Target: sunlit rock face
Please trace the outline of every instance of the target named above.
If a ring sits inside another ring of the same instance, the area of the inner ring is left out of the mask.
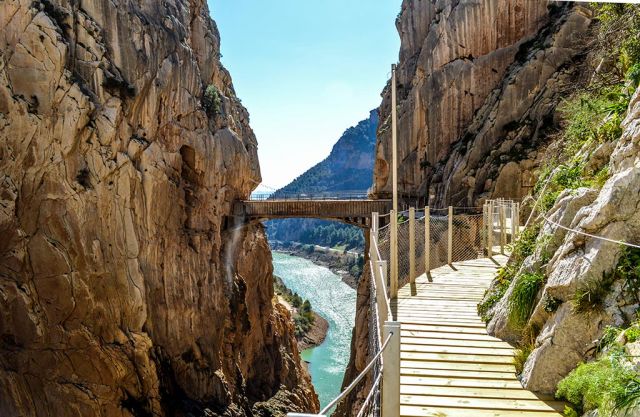
[[[536,297],[534,311],[526,325],[541,329],[533,344],[533,350],[526,362],[521,378],[523,385],[530,390],[553,393],[559,381],[580,363],[593,358],[597,351],[596,346],[607,325],[623,326],[636,320],[640,295],[634,287],[620,277],[605,285],[616,268],[622,255],[623,246],[613,243],[569,232],[549,223],[543,225],[535,252],[523,263],[522,272],[543,271],[548,278]],[[637,242],[640,235],[640,128],[640,88],[632,98],[627,115],[622,124],[623,133],[620,139],[610,144],[608,152],[611,177],[600,190],[584,188],[563,192],[547,215],[553,221],[565,227],[578,230],[617,241]],[[518,336],[509,328],[507,300],[511,287],[504,298],[494,307],[492,320],[488,324],[488,332],[497,336],[516,341]],[[582,312],[575,311],[574,302],[576,291],[587,286],[604,288],[601,305]],[[549,309],[547,302],[551,299],[560,306],[554,311]],[[601,158],[599,152],[593,152],[590,163]]]
[[[290,410],[311,411],[319,407],[308,376],[302,369],[288,312],[273,302],[271,255],[261,226],[250,226],[231,233],[226,220],[235,199],[247,196],[260,180],[256,139],[249,125],[249,115],[235,95],[230,76],[219,62],[219,34],[203,0],[131,1],[118,0],[50,1],[8,0],[0,3],[0,298],[0,416],[68,416],[277,415]]]
[[[585,44],[582,37],[590,25],[589,13],[581,7],[555,2],[519,0],[456,1],[443,0],[431,1],[404,0],[397,24],[402,43],[398,69],[398,137],[399,189],[403,194],[428,200],[433,205],[473,205],[481,198],[494,197],[517,198],[528,193],[534,181],[533,171],[539,164],[538,150],[546,136],[544,132],[554,124],[554,110],[562,95],[563,87],[572,82],[576,66],[571,64],[579,57]],[[391,90],[388,84],[383,93],[376,157],[374,191],[379,196],[389,195],[391,188]]]

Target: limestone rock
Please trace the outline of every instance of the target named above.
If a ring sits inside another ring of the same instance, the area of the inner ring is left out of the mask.
[[[517,198],[526,196],[534,184],[532,170],[540,164],[536,150],[543,144],[546,130],[553,125],[555,107],[562,97],[561,90],[574,81],[576,65],[570,65],[585,48],[580,35],[586,33],[591,21],[587,10],[583,7],[547,2],[492,0],[480,2],[423,1],[405,0],[397,23],[402,41],[398,71],[399,99],[398,151],[400,192],[415,197],[428,197],[431,206],[474,205],[480,198],[495,197]],[[383,93],[373,192],[384,197],[391,192],[390,169],[390,89],[388,85]]]
[[[573,313],[571,303],[564,303],[545,324],[536,341],[535,348],[526,362],[521,377],[521,382],[525,388],[535,392],[554,393],[557,383],[587,357],[593,354],[595,343],[602,331],[606,322],[607,315],[602,311],[594,311],[587,314]]]
[[[549,224],[544,224],[540,235],[549,237],[525,263],[523,267],[538,268],[545,266],[540,262],[545,250],[553,254],[545,268],[548,278],[529,323],[542,329],[535,343],[535,348],[525,364],[522,380],[525,387],[534,391],[553,392],[558,382],[580,363],[593,357],[597,341],[607,325],[619,326],[633,321],[638,307],[637,294],[633,294],[630,287],[620,280],[610,283],[608,292],[601,301],[601,305],[585,313],[577,313],[572,310],[572,299],[577,290],[589,286],[599,286],[617,265],[621,252],[620,245],[563,230]],[[610,158],[611,177],[596,196],[594,190],[582,189],[572,194],[568,192],[560,196],[548,215],[550,219],[567,227],[610,239],[628,242],[638,242],[640,235],[640,112],[640,88],[632,99],[627,117],[623,123],[623,136],[615,145]],[[488,328],[496,335],[504,331],[504,299],[496,308],[496,316]],[[555,298],[561,304],[556,311],[545,311],[544,297]]]
[[[0,3],[0,250],[0,414],[4,416],[63,416],[202,415],[207,408],[216,415],[242,416],[251,414],[254,404],[276,401],[294,410],[317,411],[318,404],[306,372],[302,370],[288,313],[272,303],[270,253],[261,227],[251,226],[233,232],[226,218],[235,199],[247,196],[260,180],[256,139],[249,125],[249,115],[235,96],[230,76],[219,62],[219,35],[203,0],[126,2],[121,0],[53,1],[8,0]],[[202,97],[207,86],[214,86],[221,100],[218,108],[207,108]]]

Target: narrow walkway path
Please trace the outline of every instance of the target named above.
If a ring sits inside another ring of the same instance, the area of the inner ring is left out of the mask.
[[[496,416],[505,417],[560,417],[564,404],[549,398],[538,396],[524,389],[515,376],[515,369],[512,363],[513,349],[510,345],[496,338],[487,335],[484,324],[477,315],[476,307],[492,280],[498,268],[508,260],[505,256],[497,255],[493,260],[483,259],[462,262],[436,269],[431,272],[432,282],[424,275],[417,278],[415,285],[407,285],[400,289],[397,301],[392,302],[392,309],[396,311],[395,317],[402,323],[401,346],[401,416],[474,417]]]

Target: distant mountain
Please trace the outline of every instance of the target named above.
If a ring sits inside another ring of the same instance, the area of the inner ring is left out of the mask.
[[[372,184],[372,174],[374,158],[374,150],[376,142],[376,131],[378,124],[378,117],[377,110],[372,110],[369,118],[346,130],[334,146],[329,156],[321,162],[312,167],[289,184],[276,192],[293,193],[303,192],[308,193],[328,191],[366,191]]]
[[[372,110],[369,118],[346,130],[334,146],[328,157],[305,172],[289,184],[274,193],[314,193],[332,191],[356,191],[365,192],[371,187],[378,120],[377,110]],[[269,240],[286,242],[291,241],[351,249],[364,247],[364,243],[361,231],[355,227],[332,222],[312,219],[285,219],[266,222]]]

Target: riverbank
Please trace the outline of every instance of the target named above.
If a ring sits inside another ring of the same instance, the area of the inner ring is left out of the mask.
[[[326,338],[329,329],[329,325],[328,321],[312,309],[311,303],[307,300],[303,301],[301,297],[296,293],[292,292],[284,283],[280,277],[274,275],[274,290],[279,302],[287,308],[296,326],[296,337],[298,348],[300,352],[310,348],[316,347],[322,344]]]
[[[286,254],[303,258],[311,261],[315,264],[327,268],[337,275],[350,287],[355,290],[362,271],[362,254],[354,251],[347,251],[347,252],[315,245],[304,244],[297,242],[288,242],[274,241],[270,243],[272,250]]]

